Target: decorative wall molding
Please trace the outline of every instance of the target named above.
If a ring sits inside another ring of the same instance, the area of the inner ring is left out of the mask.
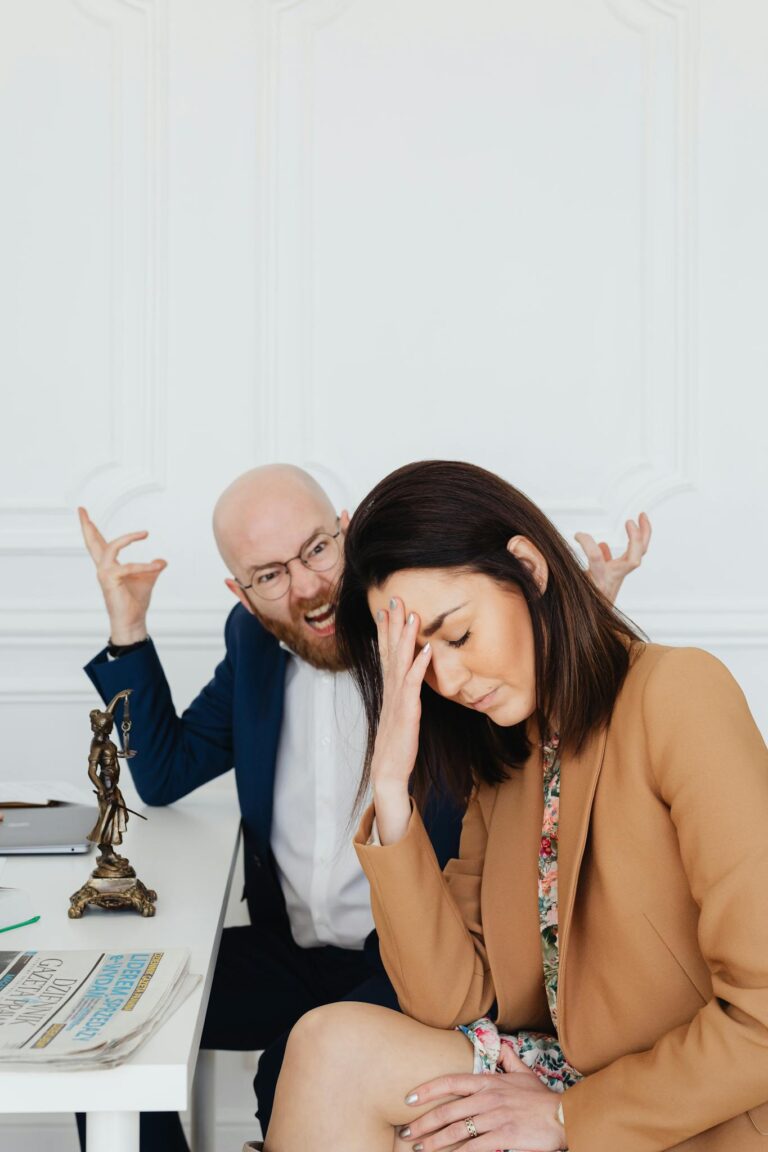
[[[646,459],[642,466],[607,478],[600,500],[604,508],[620,506],[612,521],[617,524],[640,508],[653,508],[676,495],[695,488],[698,477],[697,442],[697,318],[698,192],[697,185],[698,101],[698,0],[605,0],[608,9],[646,41],[648,87],[645,148],[646,154],[647,196],[645,294],[645,413]],[[659,451],[651,431],[662,429],[669,418],[673,426],[671,449]],[[660,267],[666,245],[670,244],[674,261],[665,276]],[[664,152],[671,147],[675,171],[664,173]],[[666,310],[672,305],[670,330],[665,335]],[[663,205],[665,187],[673,189],[669,204]],[[581,512],[565,503],[563,510],[577,517]],[[666,79],[663,72],[673,62],[671,75]]]
[[[76,706],[93,707],[94,691],[68,684],[42,686],[31,684],[14,684],[6,687],[0,680],[0,705],[13,706],[41,705],[52,706]]]
[[[568,492],[545,502],[551,515],[604,534],[616,534],[626,518],[694,488],[697,482],[696,319],[698,44],[697,0],[605,0],[608,11],[643,42],[647,83],[645,98],[645,239],[642,427],[627,434],[637,444],[594,492]],[[312,205],[316,143],[313,126],[316,41],[323,32],[359,5],[360,0],[266,0],[264,120],[265,187],[263,225],[266,255],[263,288],[264,359],[262,364],[265,416],[261,431],[266,459],[322,459],[327,448],[316,437],[316,413],[331,400],[321,394],[315,376],[312,344],[314,263]],[[597,429],[597,435],[615,435],[615,429]],[[479,446],[468,442],[468,452],[476,454]]]
[[[69,0],[72,13],[105,31],[110,73],[110,193],[111,247],[109,262],[110,368],[103,386],[108,395],[109,427],[94,427],[94,435],[107,445],[106,457],[90,468],[87,463],[61,487],[61,469],[52,469],[52,482],[59,482],[59,490],[42,500],[14,496],[0,501],[0,552],[58,556],[82,551],[74,511],[76,504],[85,503],[100,522],[141,493],[162,489],[165,479],[166,427],[165,399],[167,156],[167,57],[166,34],[167,0]]]
[[[27,601],[19,601],[12,604],[6,602],[0,605],[0,637],[33,642],[37,635],[48,641],[68,641],[72,637],[103,637],[109,625],[106,611],[103,606],[73,602],[41,604]],[[223,644],[223,629],[228,614],[234,602],[216,606],[195,604],[175,607],[152,607],[149,619],[152,635],[175,635],[193,638],[215,634]]]
[[[626,615],[643,629],[652,641],[664,643],[735,649],[768,648],[768,607],[763,603],[746,604],[738,607],[727,607],[711,602],[690,602],[680,606],[655,602],[645,604],[641,602],[630,605],[619,605]]]

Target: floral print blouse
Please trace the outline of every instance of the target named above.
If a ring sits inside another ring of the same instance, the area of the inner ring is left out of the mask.
[[[559,737],[555,735],[542,745],[544,806],[543,821],[538,863],[538,903],[545,991],[553,1024],[557,1031],[557,1000],[559,957],[558,914],[558,836],[560,785]],[[512,1053],[533,1070],[552,1091],[562,1092],[580,1080],[581,1076],[566,1060],[555,1035],[524,1031],[502,1036],[490,1018],[483,1018],[459,1029],[468,1036],[475,1049],[475,1072],[505,1071],[510,1067]]]

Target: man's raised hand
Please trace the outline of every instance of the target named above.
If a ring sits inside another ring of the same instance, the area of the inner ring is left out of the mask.
[[[118,558],[120,551],[129,544],[146,538],[148,533],[144,531],[126,534],[108,542],[89,517],[84,507],[79,507],[78,514],[85,544],[94,564],[109,616],[111,643],[120,646],[135,643],[147,638],[146,617],[153,589],[159,575],[166,566],[166,560],[156,559],[147,563],[121,563]]]
[[[575,538],[583,550],[588,560],[588,571],[593,581],[608,599],[615,601],[625,578],[629,573],[639,567],[649,545],[652,531],[650,520],[645,513],[640,513],[638,521],[628,520],[625,525],[629,545],[620,557],[613,557],[609,546],[604,541],[598,544],[590,534],[583,532],[576,533]]]

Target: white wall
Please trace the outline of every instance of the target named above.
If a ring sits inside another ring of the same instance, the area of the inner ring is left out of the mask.
[[[281,458],[315,466],[339,499],[354,503],[380,475],[408,459],[441,455],[475,460],[499,471],[543,504],[567,535],[581,527],[619,543],[624,519],[645,507],[655,522],[652,552],[621,604],[656,640],[707,646],[731,665],[768,732],[766,481],[766,338],[768,164],[762,146],[768,103],[764,55],[768,14],[760,0],[224,0],[4,0],[0,10],[0,368],[0,734],[5,778],[40,771],[81,778],[92,692],[79,667],[105,640],[106,620],[73,512],[83,502],[109,535],[144,526],[153,534],[137,555],[167,557],[151,621],[180,708],[207,678],[221,650],[221,626],[230,602],[208,527],[214,498],[231,476],[255,462]],[[228,1056],[221,1106],[232,1146],[252,1114],[249,1062]]]

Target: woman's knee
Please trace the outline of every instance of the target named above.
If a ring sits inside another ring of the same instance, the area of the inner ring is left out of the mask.
[[[378,1006],[352,1002],[338,1002],[315,1008],[302,1016],[291,1031],[284,1061],[294,1066],[310,1062],[315,1076],[324,1068],[337,1075],[345,1067],[359,1062],[361,1051],[370,1051],[368,1046],[389,1023],[389,1017],[399,1018],[399,1013]]]

